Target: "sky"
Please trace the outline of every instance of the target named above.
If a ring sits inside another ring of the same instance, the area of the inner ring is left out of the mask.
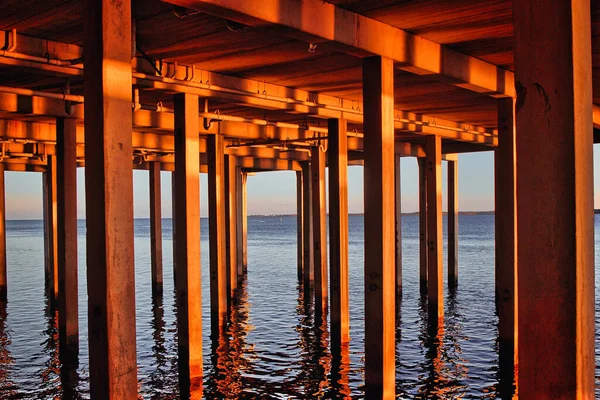
[[[289,171],[261,172],[249,177],[247,185],[248,207],[248,215],[296,214],[296,173]],[[460,211],[490,211],[494,209],[493,151],[459,155],[458,170],[458,180],[459,184],[458,201]],[[5,172],[6,219],[42,219],[42,174],[31,172]],[[402,212],[414,212],[418,210],[418,171],[416,158],[403,158],[401,162],[402,198]],[[134,218],[149,218],[149,171],[134,170],[133,174],[134,188]],[[363,167],[351,166],[348,172],[348,200],[350,213],[363,213]],[[161,172],[162,198],[162,218],[171,218],[171,172]],[[595,208],[600,208],[600,145],[594,145],[594,200]],[[78,218],[85,219],[85,208],[84,169],[78,168]],[[201,174],[200,179],[201,184],[200,193],[201,216],[206,217],[208,213],[207,186],[207,174]],[[443,162],[443,209],[446,210],[446,168]]]

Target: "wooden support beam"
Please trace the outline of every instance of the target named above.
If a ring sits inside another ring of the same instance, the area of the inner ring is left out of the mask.
[[[200,201],[198,125],[198,96],[185,94],[174,95],[175,113],[175,189],[176,253],[175,275],[177,303],[179,383],[182,398],[187,396],[201,388],[203,371],[202,362],[202,313],[200,247]]]
[[[5,194],[5,168],[4,164],[0,163],[0,301],[7,301],[7,269],[6,246],[6,239]]]
[[[171,201],[172,211],[171,223],[173,248],[172,247],[173,259],[173,273],[174,283],[176,280],[176,270],[177,272],[176,264],[177,254],[176,233],[177,229],[176,228],[176,180],[177,180],[175,171],[171,171],[171,193],[172,197]],[[175,287],[177,287],[176,283],[175,282]]]
[[[441,159],[441,138],[434,136],[428,136],[426,144],[426,172],[427,180],[426,185],[427,189],[427,246],[428,250],[427,263],[428,278],[427,283],[429,324],[436,324],[443,319],[444,309],[443,284],[443,250],[442,227],[442,182]]]
[[[241,242],[242,248],[242,273],[246,273],[248,268],[248,253],[247,238],[248,228],[247,195],[247,183],[248,173],[242,171],[241,176],[241,208],[241,212],[242,238]]]
[[[122,167],[131,165],[132,155],[131,130],[132,119],[131,52],[131,1],[89,0],[86,9],[84,44],[86,50],[84,60],[86,67],[84,75],[86,164],[85,172],[87,244],[88,322],[90,378],[90,393],[92,398],[137,399],[137,385],[135,303],[133,228],[133,182],[132,171]]]
[[[458,161],[447,161],[448,197],[447,220],[448,237],[448,283],[449,287],[455,287],[458,282]]]
[[[304,233],[304,288],[308,289],[312,287],[314,282],[314,253],[313,230],[312,228],[313,224],[312,186],[311,165],[307,162],[302,164],[303,187],[304,225],[303,229]]]
[[[337,50],[361,57],[373,55],[391,59],[400,69],[421,75],[432,75],[447,83],[463,88],[489,95],[503,97],[514,95],[514,77],[512,72],[481,60],[458,52],[448,47],[414,35],[395,27],[320,0],[269,0],[262,2],[260,7],[255,7],[254,3],[242,0],[165,0],[170,3],[197,10],[252,26],[273,28],[285,35],[304,41],[329,42],[335,46]]]
[[[296,184],[297,221],[297,269],[299,282],[303,281],[302,280],[304,268],[304,216],[303,193],[303,178],[302,171],[296,171]]]
[[[224,155],[224,139],[222,135],[209,135],[207,139],[208,173],[209,230],[210,262],[210,293],[211,315],[211,331],[218,334],[227,322],[227,285],[226,250],[225,203],[225,178]]]
[[[394,281],[395,237],[394,220],[389,217],[395,213],[394,200],[394,135],[393,122],[394,76],[392,60],[380,57],[369,57],[364,60],[363,69],[363,98],[365,119],[364,123],[365,133],[364,143],[365,163],[364,169],[365,221],[369,221],[365,226],[365,318],[368,322],[365,327],[365,394],[367,398],[392,398],[395,394],[395,301]]]
[[[229,299],[233,299],[234,292],[237,288],[238,282],[237,239],[237,212],[236,175],[237,170],[235,157],[231,155],[225,155],[225,210],[226,214],[225,218],[226,222],[226,261],[227,283],[227,288],[229,295]]]
[[[526,0],[513,2],[515,41],[515,79],[517,83],[516,118],[516,141],[518,241],[518,386],[519,398],[594,398],[594,324],[594,236],[592,86],[591,10],[589,1],[557,1]]]
[[[78,238],[77,215],[77,185],[76,132],[75,120],[71,119],[59,118],[57,122],[57,152],[56,163],[57,185],[57,224],[58,268],[59,349],[62,360],[69,359],[79,351],[78,308],[78,263],[77,242]]]
[[[315,305],[315,310],[318,315],[326,315],[328,306],[328,282],[327,259],[326,195],[325,188],[325,175],[326,157],[325,152],[318,147],[313,147],[311,151],[311,190],[313,211],[312,216],[313,221],[314,265]]]
[[[45,235],[45,284],[46,290],[53,302],[58,300],[58,247],[57,240],[58,236],[57,229],[57,204],[56,159],[55,155],[47,156],[47,170],[43,174],[44,227]]]
[[[162,224],[161,201],[161,175],[160,163],[151,161],[149,171],[149,179],[150,219],[151,267],[152,291],[153,295],[162,295],[163,289],[163,271],[162,240]]]
[[[237,232],[236,236],[237,258],[237,270],[238,280],[242,278],[243,274],[247,267],[247,247],[246,249],[247,241],[247,227],[246,194],[246,173],[242,171],[238,166],[236,169],[236,201],[238,205],[237,210]]]
[[[395,249],[396,247],[395,256],[395,281],[396,295],[397,299],[401,299],[402,289],[402,223],[401,200],[401,155],[395,154],[394,186],[395,202]]]
[[[427,216],[427,184],[426,163],[425,158],[418,158],[417,160],[419,173],[419,236],[419,250],[420,260],[419,275],[421,292],[427,288],[428,276],[428,245]]]
[[[346,133],[347,125],[345,120],[330,119],[328,125],[329,204],[330,259],[331,333],[331,343],[332,349],[349,342],[349,283],[348,260],[348,174],[347,137]]]
[[[518,325],[517,290],[518,275],[516,247],[517,243],[516,196],[516,162],[514,104],[514,99],[498,99],[498,113],[499,145],[494,154],[495,190],[495,238],[496,242],[495,253],[495,293],[498,318],[499,361],[501,388],[508,388],[511,393],[504,393],[511,398],[514,390],[513,386],[518,358]]]

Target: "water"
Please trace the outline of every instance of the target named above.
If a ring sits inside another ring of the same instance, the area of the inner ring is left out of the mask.
[[[340,365],[332,365],[327,328],[315,323],[310,302],[305,302],[296,278],[296,217],[250,217],[248,223],[248,277],[237,297],[228,334],[229,340],[212,343],[209,337],[208,238],[208,220],[202,219],[203,326],[204,330],[204,396],[211,398],[298,398],[362,396],[364,351],[363,262],[363,216],[351,216],[349,222],[351,343]],[[494,216],[459,216],[459,287],[454,293],[446,293],[444,331],[435,338],[429,335],[418,285],[418,218],[406,215],[403,220],[403,294],[397,324],[397,393],[400,398],[498,398],[497,320],[494,311]],[[10,399],[52,399],[67,394],[74,398],[89,398],[85,259],[85,225],[79,221],[79,270],[80,350],[79,365],[66,377],[62,376],[57,351],[57,328],[55,316],[47,306],[44,294],[43,261],[43,225],[41,221],[7,221],[8,293],[9,301],[6,307],[0,307],[0,397]],[[139,390],[141,397],[151,399],[177,398],[177,350],[172,268],[171,220],[163,220],[164,298],[153,303],[151,295],[149,220],[135,220],[137,346]],[[600,216],[596,216],[596,267],[600,266]],[[600,274],[596,272],[597,320],[600,313]],[[599,345],[595,359],[600,360]]]

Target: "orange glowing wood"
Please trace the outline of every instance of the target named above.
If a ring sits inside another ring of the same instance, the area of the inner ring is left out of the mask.
[[[392,398],[395,393],[395,270],[395,224],[393,216],[395,212],[394,191],[394,135],[393,122],[394,72],[392,60],[379,57],[369,57],[364,60],[363,69],[363,94],[365,109],[364,189],[365,233],[365,318],[368,322],[365,327],[365,380],[366,398]]]
[[[524,398],[555,398],[594,399],[594,263],[592,73],[591,18],[589,1],[558,1],[546,2],[526,0],[513,2],[515,39],[516,119],[517,210],[518,300],[518,339],[519,397]]]

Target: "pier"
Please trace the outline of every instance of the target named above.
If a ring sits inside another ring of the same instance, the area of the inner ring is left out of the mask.
[[[23,0],[0,4],[0,301],[7,301],[7,279],[4,171],[43,175],[45,289],[57,311],[60,360],[64,365],[77,356],[80,337],[78,325],[77,168],[85,168],[87,276],[90,393],[93,399],[138,399],[134,262],[133,169],[149,170],[151,277],[153,298],[162,299],[164,282],[161,213],[161,171],[172,172],[173,218],[173,271],[176,293],[179,390],[182,398],[203,398],[203,329],[218,342],[234,316],[232,305],[248,282],[247,174],[275,171],[296,171],[297,271],[303,304],[314,304],[314,323],[328,324],[332,365],[338,365],[352,339],[349,320],[348,166],[364,167],[364,391],[367,399],[392,398],[396,395],[396,308],[403,291],[401,159],[411,158],[418,167],[419,254],[411,268],[417,269],[431,337],[444,330],[445,294],[465,282],[460,270],[458,169],[460,153],[494,152],[495,218],[495,288],[501,380],[509,383],[509,397],[583,399],[595,397],[593,144],[600,141],[600,96],[597,87],[600,3],[587,0],[454,1],[314,0],[75,0],[58,3]],[[200,274],[200,174],[208,175],[210,275]],[[447,262],[444,266],[442,211],[443,168],[447,168]],[[202,325],[202,295],[210,299],[210,326]],[[210,292],[201,292],[201,282],[209,280]]]

